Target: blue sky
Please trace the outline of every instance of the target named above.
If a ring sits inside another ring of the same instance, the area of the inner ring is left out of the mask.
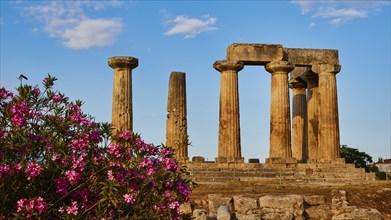
[[[211,67],[215,61],[225,59],[226,47],[233,43],[251,43],[280,44],[289,48],[337,49],[342,67],[337,79],[341,143],[369,153],[375,161],[379,157],[391,158],[390,79],[390,1],[93,1],[11,1],[1,0],[0,5],[0,86],[13,89],[20,84],[16,78],[22,73],[26,75],[30,84],[38,84],[49,73],[59,78],[56,88],[71,98],[85,100],[84,111],[96,117],[97,121],[110,121],[113,71],[107,64],[107,58],[114,56],[131,56],[139,58],[139,65],[133,72],[133,94],[134,130],[140,133],[147,142],[158,144],[165,142],[166,107],[169,75],[173,70],[187,73],[188,131],[192,144],[189,148],[189,157],[200,155],[210,160],[217,156],[219,93],[219,73]],[[269,154],[270,74],[261,66],[246,66],[239,74],[242,155],[246,158],[260,158],[262,162]]]

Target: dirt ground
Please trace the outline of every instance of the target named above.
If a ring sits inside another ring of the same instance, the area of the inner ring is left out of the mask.
[[[221,194],[225,196],[246,195],[250,197],[258,197],[269,194],[270,195],[281,195],[294,194],[306,196],[307,195],[323,195],[326,199],[326,203],[331,204],[331,191],[335,189],[338,190],[343,190],[347,192],[347,198],[350,206],[355,206],[358,208],[374,208],[381,212],[386,219],[391,219],[391,181],[377,181],[349,183],[344,183],[338,182],[334,183],[316,182],[302,182],[294,181],[290,182],[286,181],[282,182],[277,180],[272,181],[252,182],[242,182],[214,183],[210,182],[206,183],[200,183],[192,190],[191,199],[202,199],[206,200],[208,194]]]

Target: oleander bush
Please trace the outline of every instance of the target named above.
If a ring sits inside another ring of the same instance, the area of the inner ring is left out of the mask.
[[[43,92],[38,86],[22,85],[17,88],[17,95],[2,87],[0,91],[0,219],[18,218],[53,219],[176,219],[180,216],[179,205],[188,202],[191,182],[186,178],[186,171],[178,166],[173,156],[173,150],[163,145],[157,146],[145,143],[139,135],[128,130],[113,132],[109,123],[98,123],[90,116],[81,111],[82,101],[70,102],[68,97],[52,88],[56,78],[49,75],[43,81]]]

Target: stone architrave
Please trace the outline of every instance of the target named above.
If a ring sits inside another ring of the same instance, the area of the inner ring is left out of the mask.
[[[289,63],[285,61],[275,61],[268,63],[265,67],[266,70],[271,73],[271,97],[270,120],[270,145],[269,158],[291,158],[291,140],[290,117],[290,101],[289,96],[288,73],[294,69],[294,66]]]
[[[212,66],[221,73],[220,78],[220,105],[219,128],[218,151],[218,157],[216,158],[216,162],[244,162],[244,158],[241,156],[240,133],[239,99],[238,84],[238,72],[243,69],[244,65],[242,62],[230,60],[226,61],[216,61]]]
[[[320,107],[319,112],[319,126],[318,149],[318,157],[321,161],[330,162],[336,159],[341,157],[340,152],[339,120],[338,117],[338,106],[337,93],[336,74],[341,70],[341,66],[337,64],[318,64],[312,66],[312,71],[318,74],[319,80]]]
[[[179,162],[184,162],[188,161],[188,145],[187,122],[187,117],[186,94],[186,77],[184,72],[172,72],[170,76],[169,85],[168,96],[167,109],[166,136],[166,145],[171,147],[175,150],[175,154],[176,158]]]
[[[320,101],[318,87],[318,76],[311,72],[303,76],[307,84],[307,141],[308,155],[307,162],[316,162],[318,153],[318,144],[319,122],[319,111]]]
[[[123,130],[133,130],[133,122],[132,99],[132,70],[138,66],[138,59],[133,57],[123,56],[117,56],[108,58],[108,65],[114,69],[113,91],[112,102],[112,121],[113,127],[115,132]]]
[[[307,158],[307,131],[306,127],[307,119],[307,113],[306,90],[306,84],[296,79],[291,79],[289,84],[292,89],[293,94],[292,95],[292,157],[297,159],[300,162],[305,162]]]

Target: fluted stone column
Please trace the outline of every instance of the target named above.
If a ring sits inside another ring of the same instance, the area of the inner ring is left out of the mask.
[[[316,162],[318,151],[318,143],[319,113],[320,100],[318,88],[318,77],[315,73],[311,73],[304,76],[307,84],[307,139],[308,155],[307,162]]]
[[[291,146],[290,123],[290,101],[289,96],[288,73],[294,69],[294,66],[285,61],[275,61],[268,63],[265,67],[266,70],[271,73],[272,77],[271,82],[271,97],[270,120],[270,145],[269,158],[291,158]]]
[[[338,107],[337,92],[336,75],[340,70],[341,66],[336,64],[319,64],[312,66],[312,71],[318,74],[319,78],[319,87],[320,101],[319,118],[318,157],[321,161],[330,162],[336,159],[341,157],[340,152],[339,120],[338,117]]]
[[[187,123],[187,117],[186,94],[186,77],[184,72],[172,72],[170,76],[168,95],[167,109],[166,136],[166,145],[174,148],[175,152],[176,159],[180,162],[184,162],[188,161],[188,146]]]
[[[133,130],[133,123],[132,100],[132,70],[138,66],[138,59],[133,57],[121,56],[116,56],[108,59],[108,65],[114,69],[113,91],[112,102],[112,123],[114,128],[114,132],[122,130]]]
[[[220,81],[220,101],[219,124],[218,154],[215,162],[245,162],[241,155],[240,134],[239,98],[238,87],[238,72],[243,69],[244,66],[242,62],[228,60],[226,61],[217,61],[212,65],[215,69],[221,72]]]
[[[295,79],[290,79],[290,86],[292,89],[293,94],[292,95],[292,153],[292,157],[297,159],[300,162],[305,162],[307,158],[307,131],[306,127],[307,117],[307,113],[306,90],[306,84]]]

